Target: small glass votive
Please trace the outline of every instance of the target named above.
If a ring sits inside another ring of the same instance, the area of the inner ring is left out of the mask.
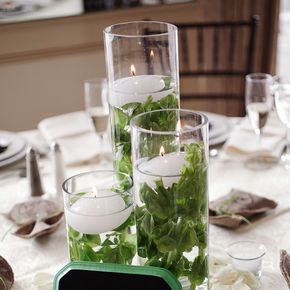
[[[135,218],[133,205],[132,180],[130,176],[116,171],[108,170],[98,170],[79,174],[69,178],[63,182],[64,200],[64,206],[67,229],[67,236],[71,261],[86,261],[125,264],[131,264],[136,252]]]
[[[231,259],[233,263],[236,268],[249,271],[253,273],[256,277],[260,278],[262,271],[262,261],[263,257],[266,253],[266,249],[263,244],[252,241],[240,241],[230,244],[225,250]]]

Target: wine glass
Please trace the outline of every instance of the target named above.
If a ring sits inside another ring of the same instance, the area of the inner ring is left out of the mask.
[[[85,105],[86,111],[93,124],[96,131],[99,135],[101,140],[100,145],[100,163],[104,163],[106,161],[104,157],[103,151],[103,147],[104,137],[108,125],[109,107],[107,97],[108,92],[107,87],[107,80],[104,78],[92,78],[94,79],[89,79],[84,82]]]
[[[282,123],[286,126],[287,130],[287,144],[286,151],[281,157],[281,161],[287,170],[290,170],[290,84],[282,84],[278,86],[278,88],[275,93],[275,102],[277,113]]]
[[[263,73],[254,73],[246,75],[246,80],[245,101],[247,113],[250,123],[257,137],[257,142],[260,150],[262,146],[262,131],[265,126],[267,122],[268,116],[271,110],[273,102],[273,78],[271,75]],[[272,166],[274,161],[273,159],[261,154],[256,155],[246,160],[246,164],[249,168],[254,169],[264,169],[268,168]]]

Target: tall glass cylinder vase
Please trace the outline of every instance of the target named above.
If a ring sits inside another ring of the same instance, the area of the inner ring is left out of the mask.
[[[128,174],[132,175],[130,124],[131,118],[138,114],[149,111],[160,109],[175,108],[179,108],[179,77],[177,43],[177,29],[174,25],[165,23],[149,21],[139,21],[118,24],[107,27],[104,31],[104,35],[109,96],[110,113],[111,127],[115,169]]]
[[[187,110],[170,109],[153,111],[141,114],[133,118],[131,122],[132,140],[133,174],[136,207],[137,241],[138,254],[141,264],[162,267],[168,269],[180,279],[185,289],[206,289],[208,273],[207,262],[208,232],[208,194],[207,190],[208,144],[208,122],[206,116]]]

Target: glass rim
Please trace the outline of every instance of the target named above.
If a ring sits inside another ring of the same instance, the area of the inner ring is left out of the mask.
[[[173,24],[165,22],[159,21],[150,21],[142,20],[140,21],[131,21],[118,23],[108,26],[103,29],[103,33],[106,35],[110,35],[119,37],[128,38],[132,38],[141,37],[139,38],[153,37],[169,35],[170,31],[169,30],[165,32],[160,33],[146,34],[133,34],[131,35],[123,33],[114,33],[110,31],[113,28],[127,25],[132,24],[145,23],[150,24],[148,23],[161,24],[171,28],[172,30],[177,32],[177,26]]]
[[[249,261],[256,260],[262,257],[266,254],[266,247],[261,243],[253,241],[243,240],[244,241],[240,241],[234,242],[230,244],[226,247],[225,251],[228,255],[229,256],[234,259],[242,261]],[[230,248],[233,246],[240,244],[246,244],[244,243],[252,244],[257,246],[257,248],[261,248],[262,253],[252,258],[241,258],[237,257],[234,255],[230,253]]]
[[[104,83],[107,83],[107,78],[105,77],[90,77],[92,78],[85,79],[84,82],[85,86],[87,84],[96,85],[100,85]]]
[[[75,194],[73,193],[68,191],[65,186],[68,182],[78,177],[80,177],[91,174],[98,173],[105,173],[120,174],[126,177],[130,183],[130,189],[133,185],[133,181],[130,175],[127,174],[119,171],[113,170],[94,170],[92,171],[88,171],[77,174],[76,174],[65,179],[62,184],[62,188],[65,193],[72,196]],[[118,192],[112,193],[114,194],[103,196],[83,196],[80,198],[91,199],[99,199],[111,197],[118,195],[120,194]],[[128,190],[124,190],[124,192],[128,192]]]
[[[208,119],[206,115],[198,111],[191,110],[187,109],[161,109],[159,110],[154,110],[147,112],[142,113],[137,115],[132,118],[130,122],[130,126],[135,129],[144,133],[159,135],[170,135],[184,133],[194,132],[199,130],[208,124]],[[154,113],[163,112],[165,111],[177,111],[191,114],[200,116],[202,120],[201,124],[197,125],[192,128],[187,128],[182,130],[166,131],[162,131],[150,130],[143,128],[136,124],[136,120],[145,115]]]
[[[273,80],[273,76],[267,73],[251,73],[246,75],[246,80],[253,82],[264,82],[271,81]]]

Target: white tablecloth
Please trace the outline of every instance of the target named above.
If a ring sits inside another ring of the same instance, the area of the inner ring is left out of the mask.
[[[222,160],[219,156],[211,159],[209,169],[209,198],[212,200],[226,193],[232,188],[236,188],[252,192],[276,200],[279,204],[275,211],[276,217],[265,219],[260,222],[236,231],[224,229],[216,226],[210,226],[210,244],[224,249],[229,243],[239,240],[253,240],[263,243],[267,249],[267,253],[264,259],[262,281],[263,289],[286,289],[279,270],[279,249],[285,249],[290,251],[290,210],[286,210],[290,207],[290,172],[285,170],[282,166],[278,165],[268,170],[262,171],[253,171],[248,169],[239,161]],[[4,216],[0,215],[0,253],[11,265],[15,274],[15,283],[12,290],[29,289],[34,289],[33,282],[34,276],[38,273],[44,272],[54,274],[64,265],[69,262],[66,239],[65,225],[64,221],[57,231],[50,235],[36,239],[24,240],[11,234],[11,224]],[[24,201],[28,198],[27,183],[26,178],[10,177],[1,178],[1,174],[8,170],[1,169],[0,174],[0,212],[4,213],[10,210],[15,203]],[[51,191],[51,165],[50,158],[41,158],[44,188],[47,192]],[[83,166],[67,168],[67,176],[94,169],[98,169],[99,164],[88,164]],[[32,133],[23,134],[29,139]]]

